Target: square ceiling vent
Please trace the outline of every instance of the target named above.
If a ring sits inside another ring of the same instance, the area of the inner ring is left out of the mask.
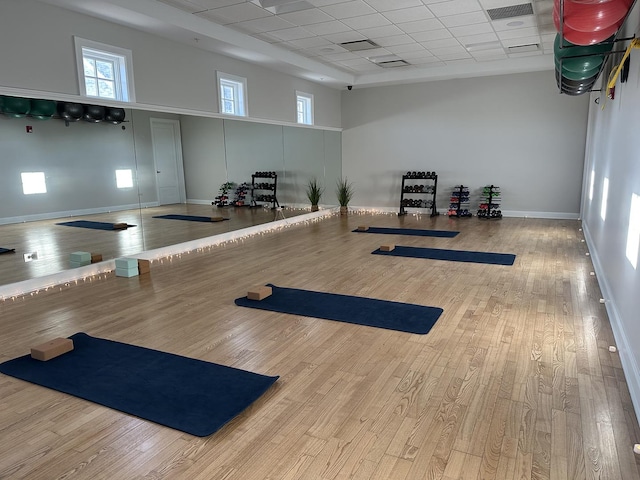
[[[365,40],[354,41],[341,43],[339,45],[349,51],[360,51],[378,48],[380,47],[374,42],[367,39]]]
[[[411,65],[411,64],[404,60],[400,59],[401,60],[395,60],[379,62],[376,62],[376,64],[384,68],[393,68],[407,66]]]
[[[522,16],[529,15],[533,15],[532,3],[525,3],[523,4],[514,5],[492,9],[488,9],[487,12],[491,20],[499,20]]]
[[[253,0],[252,3],[256,4],[268,11],[276,15],[311,9],[316,7],[304,0]]]

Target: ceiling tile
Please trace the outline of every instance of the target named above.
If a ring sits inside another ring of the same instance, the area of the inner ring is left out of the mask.
[[[511,18],[492,21],[491,23],[494,29],[498,31],[537,26],[536,19],[534,15],[526,15],[528,16],[523,16]]]
[[[408,35],[403,34],[401,35],[396,35],[388,37],[376,38],[375,42],[379,45],[383,47],[387,47],[397,45],[410,44],[416,41]]]
[[[537,27],[529,27],[527,28],[522,28],[511,30],[501,31],[497,32],[498,36],[501,40],[531,36],[538,36],[538,31]]]
[[[455,27],[480,23],[485,23],[488,21],[488,17],[486,15],[482,10],[478,12],[474,12],[457,15],[447,16],[440,19],[443,24],[447,27]]]
[[[457,37],[459,42],[464,46],[468,47],[469,45],[480,44],[498,41],[498,36],[494,33],[486,33],[482,34]]]
[[[441,54],[436,55],[439,59],[447,62],[450,61],[459,60],[469,58],[471,58],[471,56],[468,52],[464,51],[466,52],[455,53]]]
[[[427,59],[431,59],[436,58],[428,51],[423,49],[422,51],[407,52],[400,54],[402,58],[413,63],[422,60]]]
[[[161,2],[179,9],[192,13],[204,10],[201,6],[185,0],[159,0]]]
[[[247,0],[189,0],[182,3],[191,3],[202,7],[200,10],[217,8],[244,3]]]
[[[488,21],[487,22],[470,25],[461,26],[455,27],[450,28],[451,33],[455,36],[465,36],[486,33],[493,33],[494,29]]]
[[[307,0],[308,2],[316,7],[324,7],[324,6],[336,4],[341,3],[346,3],[352,0]]]
[[[393,25],[388,25],[384,26],[371,28],[360,29],[359,31],[368,38],[369,38],[379,43],[374,39],[401,35],[404,33],[397,26]]]
[[[258,34],[253,34],[252,37],[256,38],[263,41],[270,43],[278,43],[282,40],[278,38],[271,35],[267,33],[256,33]]]
[[[347,25],[354,29],[359,29],[375,27],[392,24],[385,17],[378,13],[373,14],[353,17],[341,19],[342,22]]]
[[[370,64],[371,62],[368,60],[364,58],[359,57],[355,59],[345,60],[341,60],[337,62],[345,66],[350,67],[360,65]]]
[[[434,40],[424,44],[430,51],[437,49],[448,47],[460,47],[460,43],[457,39],[453,38],[448,38],[446,39]]]
[[[323,49],[319,49],[320,54],[326,59],[332,61],[344,62],[345,61],[354,60],[369,61],[357,55],[352,52],[344,51],[341,53],[323,53]]]
[[[254,33],[261,33],[275,30],[279,30],[296,27],[294,25],[279,18],[278,16],[273,15],[269,17],[261,18],[233,24],[233,28],[241,30],[245,32]]]
[[[372,8],[361,0],[352,0],[352,1],[331,5],[320,8],[326,13],[339,20],[352,17],[376,13],[375,9]]]
[[[536,36],[526,37],[522,37],[511,39],[502,40],[502,43],[505,48],[508,47],[521,45],[538,44],[540,43],[540,38],[537,34]]]
[[[442,59],[444,55],[457,54],[464,54],[469,55],[465,48],[458,44],[457,46],[449,46],[437,48],[430,48],[429,50],[433,55],[437,56]],[[465,58],[464,56],[457,58]]]
[[[500,48],[498,49],[482,50],[480,51],[470,52],[474,58],[487,60],[490,59],[506,59],[507,57],[506,53],[505,53],[504,49]]]
[[[425,50],[423,46],[417,43],[412,44],[400,45],[388,47],[385,47],[387,50],[395,54],[403,54],[407,52],[413,52],[417,51],[421,52]]]
[[[435,17],[430,10],[426,6],[422,5],[423,6],[409,8],[401,10],[396,10],[385,12],[384,15],[387,19],[394,23],[401,23],[425,19],[431,18]]]
[[[354,30],[349,31],[345,32],[334,33],[336,34],[323,35],[323,37],[330,41],[334,43],[341,43],[362,40],[367,39],[363,35],[359,33]]]
[[[313,37],[313,34],[307,30],[301,27],[297,27],[295,28],[291,28],[269,32],[272,35],[285,41],[289,41],[298,39],[303,38]]]
[[[411,22],[404,23],[397,25],[405,32],[411,34],[419,32],[441,29],[444,26],[435,18],[433,19],[428,19]]]
[[[240,3],[220,8],[216,8],[207,12],[222,20],[227,24],[231,23],[235,23],[266,17],[272,16],[271,13],[251,3]]]
[[[330,45],[335,45],[327,40],[321,37],[311,37],[309,38],[304,38],[292,40],[288,42],[293,45],[300,48],[310,49],[314,47],[320,47]]]
[[[472,12],[480,11],[483,9],[476,0],[453,0],[445,2],[429,5],[429,9],[438,17],[443,16],[455,15]]]
[[[413,33],[410,35],[418,42],[428,42],[434,40],[442,39],[447,38],[451,38],[452,36],[448,29],[440,28],[439,29],[430,31]]]
[[[332,21],[334,19],[319,9],[308,9],[310,10],[305,10],[282,14],[279,17],[298,26],[302,26]]]
[[[423,4],[421,0],[365,0],[366,3],[380,12],[384,12],[388,11],[408,8],[418,6],[422,6]]]
[[[317,35],[326,35],[349,31],[353,30],[343,23],[339,21],[333,20],[333,21],[315,24],[307,25],[304,27],[308,30]]]

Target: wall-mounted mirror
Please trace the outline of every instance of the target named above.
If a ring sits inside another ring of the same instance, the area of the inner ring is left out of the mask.
[[[321,204],[335,205],[334,185],[341,174],[341,133],[337,131],[125,109],[122,123],[86,121],[65,122],[58,111],[47,121],[30,114],[0,113],[0,165],[4,173],[0,176],[0,247],[9,251],[0,255],[0,285],[52,274],[73,267],[70,254],[79,250],[99,254],[106,260],[276,220],[271,200],[252,203],[249,191],[242,206],[214,206],[222,185],[230,181],[232,185],[226,194],[231,205],[236,199],[236,187],[243,183],[252,184],[252,173],[270,171],[277,173],[277,200],[285,217],[309,212],[304,186],[309,178],[316,177],[327,188]],[[202,220],[220,216],[229,220],[210,222]]]

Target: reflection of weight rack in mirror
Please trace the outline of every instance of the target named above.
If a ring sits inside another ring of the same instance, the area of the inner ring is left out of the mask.
[[[400,205],[399,216],[407,214],[406,208],[422,208],[431,210],[430,216],[434,216],[438,215],[436,207],[437,176],[435,172],[407,172],[402,178]],[[433,182],[418,183],[417,180],[428,180]],[[425,199],[425,195],[430,196]]]
[[[246,200],[247,193],[251,190],[252,186],[244,181],[236,187],[234,194],[235,196],[232,205],[237,207],[250,206]]]
[[[493,185],[489,185],[482,188],[481,201],[477,215],[482,219],[499,219],[503,217],[500,208],[501,195],[499,187]]]
[[[469,210],[470,206],[470,198],[469,187],[461,185],[455,186],[450,199],[450,203],[448,212],[448,216],[451,217],[463,218],[472,216],[472,214]]]
[[[271,203],[271,208],[273,209],[281,207],[276,197],[277,189],[277,176],[276,172],[257,172],[252,175],[251,194],[252,198],[251,203],[251,207],[259,207],[258,203]]]

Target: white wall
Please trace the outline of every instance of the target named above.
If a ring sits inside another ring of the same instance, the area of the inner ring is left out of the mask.
[[[355,185],[354,206],[399,207],[401,175],[409,171],[436,171],[438,175],[438,209],[447,209],[452,186],[462,184],[471,186],[473,206],[477,210],[478,189],[488,183],[502,187],[502,213],[520,216],[577,218],[579,211],[588,105],[588,98],[559,95],[552,71],[509,75],[360,89],[343,92],[343,172]]]
[[[640,195],[640,145],[637,140],[640,129],[640,89],[640,50],[634,49],[631,53],[629,77],[626,83],[617,82],[614,100],[607,99],[604,92],[591,93],[589,120],[590,135],[585,164],[585,184],[582,216],[583,228],[601,289],[606,300],[605,306],[613,328],[621,359],[636,411],[640,412],[640,325],[637,318],[640,311],[640,264],[635,269],[625,255],[626,250],[630,213],[630,203],[632,194]],[[625,37],[640,34],[639,8],[637,4],[626,24]],[[609,181],[609,190],[605,219],[600,216],[603,199],[603,182],[606,177]],[[589,200],[590,180],[592,170],[594,174],[593,198]],[[627,42],[619,45],[620,50],[627,46]]]
[[[32,0],[2,0],[0,8],[0,64],[0,93],[15,94],[10,88],[32,93],[36,97],[52,98],[52,94],[67,96],[79,96],[73,37],[76,36],[132,50],[137,104],[169,109],[173,108],[210,114],[218,112],[216,78],[216,70],[248,78],[248,114],[255,119],[295,123],[295,89],[315,95],[315,124],[324,127],[340,127],[340,91],[311,82],[135,30]]]

